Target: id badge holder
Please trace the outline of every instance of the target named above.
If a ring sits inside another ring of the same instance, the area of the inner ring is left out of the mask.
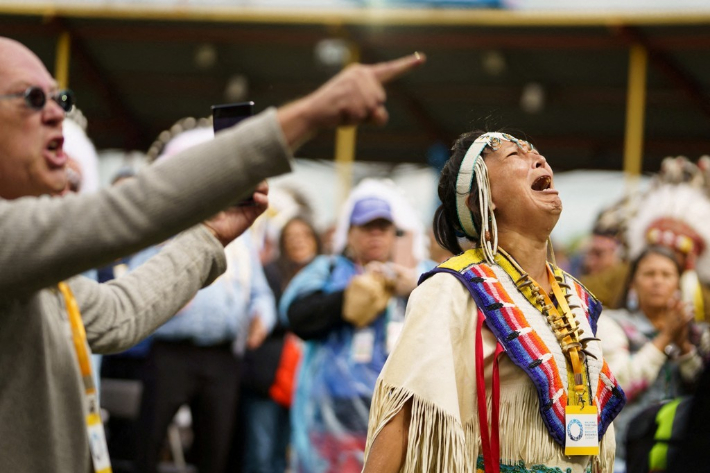
[[[109,454],[103,424],[97,408],[92,408],[87,416],[86,421],[87,430],[89,442],[89,446],[95,473],[112,473]]]
[[[583,407],[578,405],[566,405],[565,426],[565,455],[569,456],[582,455],[598,455],[600,450],[598,436],[598,416],[597,407],[593,405],[587,405]]]
[[[371,328],[363,328],[355,331],[353,338],[351,355],[354,362],[365,364],[372,362],[374,348],[375,336],[375,331]]]

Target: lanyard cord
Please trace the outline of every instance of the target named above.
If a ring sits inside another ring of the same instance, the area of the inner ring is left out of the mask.
[[[93,379],[92,370],[87,343],[86,333],[77,302],[73,295],[72,291],[66,283],[61,282],[57,285],[64,298],[72,333],[72,338],[80,369],[85,390],[86,396],[92,396],[96,394],[96,390]],[[90,408],[97,403],[89,403]]]
[[[93,466],[93,470],[97,473],[111,473],[112,471],[102,423],[96,389],[93,378],[86,333],[78,305],[69,286],[63,282],[59,282],[58,287],[64,298],[72,333],[72,339],[80,369],[84,387],[87,404],[86,420],[90,454]]]
[[[530,276],[526,275],[537,293],[538,302],[543,305],[542,312],[554,333],[566,358],[571,365],[573,374],[570,380],[570,392],[573,384],[576,396],[569,396],[571,404],[584,406],[586,402],[592,403],[591,394],[587,388],[585,363],[586,345],[592,338],[579,339],[584,331],[578,324],[572,311],[567,302],[567,297],[560,286],[564,285],[568,288],[566,284],[560,282],[548,264],[547,266],[548,279],[559,308],[557,308],[548,295]]]
[[[579,340],[583,330],[579,326],[562,290],[552,270],[548,264],[547,269],[549,281],[558,304],[561,310],[561,314],[544,291],[540,292],[545,300],[546,317],[556,336],[565,355],[571,363],[574,375],[573,380],[577,403],[583,406],[587,398],[591,402],[591,396],[584,396],[587,391],[584,375],[584,355],[581,351],[583,347]]]

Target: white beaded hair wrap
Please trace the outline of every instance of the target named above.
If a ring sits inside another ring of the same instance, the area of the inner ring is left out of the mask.
[[[512,142],[522,149],[530,150],[535,148],[531,144],[505,133],[489,132],[480,136],[472,143],[463,159],[458,172],[456,182],[456,206],[459,223],[466,237],[478,242],[483,251],[488,262],[493,263],[498,247],[497,225],[493,209],[488,171],[483,159],[479,159],[486,146],[490,147],[494,151],[500,148],[502,141]],[[477,186],[479,211],[481,218],[481,228],[477,228],[473,213],[466,204],[472,189],[475,178]]]

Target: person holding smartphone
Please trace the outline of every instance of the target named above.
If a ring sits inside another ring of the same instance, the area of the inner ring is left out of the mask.
[[[388,185],[371,183],[368,190],[356,187],[345,207],[349,209],[341,219],[338,233],[347,234],[345,247],[341,254],[318,256],[292,280],[281,299],[280,308],[282,319],[286,318],[290,329],[305,341],[303,358],[298,371],[294,401],[291,409],[292,429],[292,470],[297,473],[356,473],[362,471],[370,404],[377,377],[396,342],[403,324],[406,301],[420,274],[435,265],[418,254],[419,260],[410,253],[407,260],[413,263],[410,268],[393,262],[399,237],[398,227],[411,227],[414,223],[404,221],[414,213],[395,213],[396,193]]]
[[[383,84],[423,63],[423,58],[412,56],[371,66],[360,65],[348,68],[312,93],[279,109],[271,109],[164,163],[148,167],[131,180],[93,194],[46,198],[66,187],[66,157],[63,151],[62,121],[73,105],[73,95],[59,87],[39,58],[21,43],[0,37],[0,238],[0,381],[0,436],[3,444],[0,471],[72,473],[110,469],[90,366],[86,362],[90,354],[121,351],[139,342],[183,307],[201,287],[209,284],[226,269],[224,247],[242,233],[266,209],[268,186],[258,184],[266,178],[290,171],[292,151],[322,129],[368,122],[383,125],[387,120]],[[164,251],[135,271],[104,285],[76,275],[158,243],[182,231]],[[228,208],[254,190],[255,207]]]

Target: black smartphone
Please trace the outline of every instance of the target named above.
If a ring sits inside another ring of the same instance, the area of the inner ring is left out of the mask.
[[[213,127],[215,134],[221,130],[231,127],[243,120],[252,116],[253,114],[254,101],[249,101],[240,103],[217,105],[211,106],[213,121]],[[240,206],[256,205],[252,196],[236,204]]]
[[[213,119],[213,126],[215,133],[222,130],[233,126],[245,119],[253,115],[254,102],[252,101],[238,103],[219,105],[214,105],[211,107]]]

